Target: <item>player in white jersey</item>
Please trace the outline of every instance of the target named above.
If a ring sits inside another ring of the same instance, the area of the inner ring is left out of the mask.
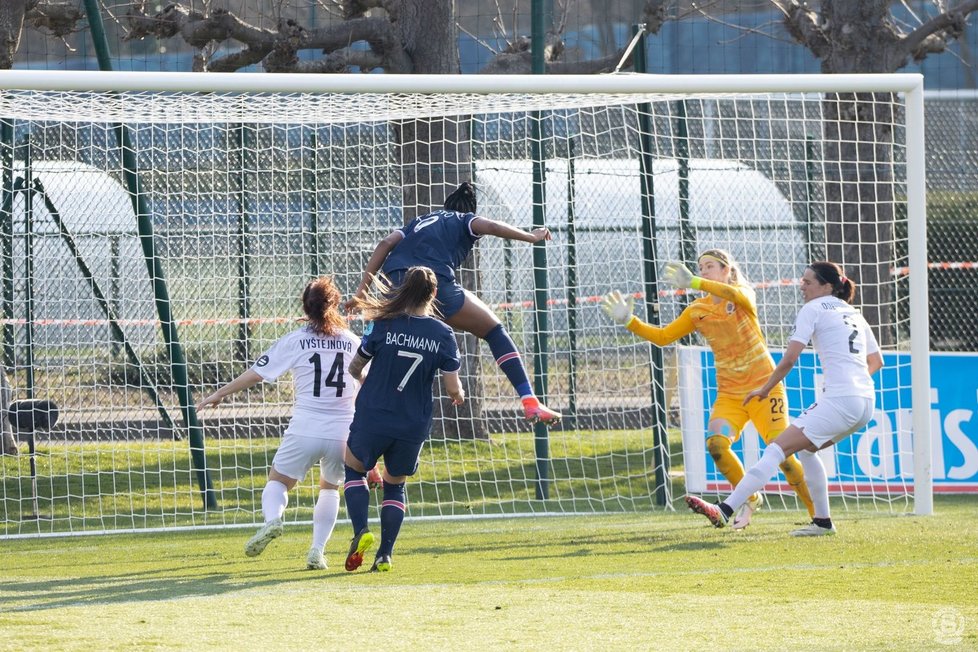
[[[871,329],[859,311],[851,305],[855,292],[855,284],[845,276],[838,264],[822,261],[810,264],[801,280],[801,292],[805,302],[796,319],[794,332],[780,362],[762,387],[749,393],[744,402],[764,398],[791,370],[804,348],[811,342],[819,358],[823,373],[824,391],[815,403],[810,406],[766,448],[760,460],[752,467],[730,495],[717,505],[710,504],[695,496],[687,496],[686,501],[691,510],[706,516],[715,527],[723,527],[734,512],[746,499],[770,480],[787,456],[798,452],[814,504],[814,515],[810,525],[792,532],[792,536],[818,536],[835,534],[836,530],[831,520],[826,473],[817,451],[832,445],[864,427],[872,418],[875,401],[875,387],[871,376],[884,366],[878,343]]]
[[[262,510],[265,523],[245,545],[245,554],[252,557],[261,554],[269,542],[283,533],[282,517],[288,502],[288,493],[318,460],[320,467],[320,491],[313,515],[313,540],[307,558],[307,569],[325,569],[324,547],[334,528],[339,507],[339,487],[344,477],[344,455],[359,384],[347,371],[359,344],[359,339],[347,329],[345,318],[339,311],[340,294],[331,277],[324,276],[311,281],[302,292],[302,306],[308,324],[283,336],[245,372],[197,404],[198,410],[219,405],[230,395],[253,386],[264,380],[273,381],[286,372],[292,371],[295,400],[293,413],[280,446],[273,459],[262,495]]]

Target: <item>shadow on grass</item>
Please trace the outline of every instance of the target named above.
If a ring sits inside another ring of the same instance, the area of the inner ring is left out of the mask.
[[[173,569],[155,569],[151,571],[46,580],[4,581],[2,593],[9,606],[5,607],[4,612],[45,611],[69,607],[163,601],[185,598],[214,596],[256,589],[281,587],[284,583],[307,582],[323,582],[331,584],[351,576],[340,568],[323,572],[294,569],[282,570],[263,565],[243,572],[235,563],[232,570],[199,572],[204,568],[212,566],[229,567],[228,563],[214,562],[185,568],[183,572]]]

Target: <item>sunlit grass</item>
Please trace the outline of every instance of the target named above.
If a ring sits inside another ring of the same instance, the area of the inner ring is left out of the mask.
[[[937,497],[934,517],[839,513],[839,534],[833,538],[793,539],[786,534],[805,514],[798,512],[762,512],[745,532],[717,531],[695,514],[666,512],[507,519],[407,521],[402,528],[391,574],[344,573],[342,563],[350,533],[342,520],[326,549],[331,568],[320,573],[303,570],[310,528],[293,525],[257,559],[245,558],[241,547],[251,531],[231,530],[12,540],[3,542],[4,571],[0,589],[2,646],[23,649],[264,649],[288,642],[290,649],[347,647],[352,637],[373,648],[395,640],[397,649],[422,650],[457,648],[590,650],[612,646],[633,649],[702,649],[953,650],[978,648],[978,608],[973,598],[978,579],[976,503],[972,497]]]

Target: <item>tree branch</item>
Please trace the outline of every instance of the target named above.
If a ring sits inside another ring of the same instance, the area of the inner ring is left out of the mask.
[[[903,66],[906,59],[912,57],[916,62],[924,59],[928,54],[941,52],[945,50],[949,41],[959,38],[963,33],[966,26],[967,17],[978,9],[978,0],[968,0],[928,20],[899,41],[898,47],[893,51],[892,55],[899,64],[891,69],[895,70]]]
[[[667,0],[647,0],[643,9],[642,17],[642,21],[645,25],[646,33],[653,34],[657,34],[661,29],[664,23],[669,20],[666,10]]]
[[[595,74],[608,73],[614,71],[624,53],[624,48],[615,53],[601,58],[582,61],[569,62],[561,61],[546,63],[546,74]],[[623,64],[623,68],[631,66],[633,54],[629,54]]]
[[[335,53],[348,48],[349,44],[359,41],[363,41],[369,44],[374,57],[355,56],[349,53],[345,53],[336,58],[335,63],[344,59],[350,60],[350,65],[361,66],[355,60],[374,68],[373,62],[377,57],[387,72],[396,73],[409,73],[412,69],[412,64],[391,23],[383,18],[368,17],[351,19],[335,25],[305,33],[299,49],[321,49],[326,54]],[[324,62],[328,68],[335,64]]]
[[[346,20],[364,17],[366,12],[373,8],[387,8],[387,4],[388,0],[344,0],[341,4],[343,18]]]
[[[129,31],[124,40],[129,40],[151,36],[161,39],[170,38],[179,34],[187,43],[196,48],[202,48],[212,42],[219,43],[228,40],[236,40],[254,49],[273,48],[276,38],[275,32],[250,25],[224,9],[216,9],[209,15],[205,15],[178,4],[171,4],[150,18],[141,12],[141,8],[127,14]]]
[[[545,45],[545,73],[550,74],[600,74],[614,71],[625,54],[627,46],[605,57],[584,61],[559,61],[566,48],[560,34],[547,34],[547,41]],[[491,60],[480,72],[480,74],[529,74],[532,70],[532,41],[529,37],[521,36],[510,41],[508,47]],[[646,34],[657,34],[669,19],[666,12],[667,0],[647,0],[644,5],[642,17]],[[623,61],[623,68],[632,65],[632,53]]]
[[[27,9],[26,4],[27,0],[11,0],[0,5],[0,69],[11,69],[20,42],[25,16]]]
[[[24,22],[37,30],[46,29],[59,38],[67,35],[76,30],[77,23],[85,16],[84,12],[79,9],[76,2],[70,2],[66,0],[28,0],[26,4],[26,13],[24,17]],[[0,0],[5,4],[11,0]],[[17,5],[19,0],[12,2]]]
[[[597,74],[610,72],[615,69],[624,53],[624,48],[615,53],[601,58],[584,61],[548,61],[545,65],[545,73],[550,74]],[[486,65],[478,74],[529,74],[532,70],[532,54],[528,51],[514,53],[501,53]],[[625,60],[625,67],[631,63],[631,55]]]
[[[818,58],[822,58],[829,53],[830,43],[819,21],[818,14],[806,5],[794,0],[773,0],[774,4],[785,13],[784,24],[789,34],[799,42],[807,47]]]
[[[384,59],[371,51],[355,50],[348,48],[335,51],[325,58],[317,61],[299,61],[292,71],[300,73],[342,73],[349,72],[351,68],[356,67],[365,73],[384,66]]]
[[[242,50],[214,60],[206,68],[212,71],[232,71],[261,62],[270,73],[302,70],[338,72],[345,66],[358,66],[368,69],[383,67],[387,72],[406,73],[411,71],[411,62],[388,19],[369,17],[353,18],[321,29],[309,30],[290,20],[280,24],[277,31],[258,28],[243,21],[223,8],[206,15],[179,4],[171,4],[152,17],[142,14],[141,9],[135,8],[126,16],[130,29],[127,40],[151,36],[162,39],[178,36],[197,49],[231,40],[239,42],[245,46]],[[296,52],[304,49],[318,49],[328,56],[319,62],[300,62]],[[359,41],[368,43],[371,53],[347,49],[350,44]]]

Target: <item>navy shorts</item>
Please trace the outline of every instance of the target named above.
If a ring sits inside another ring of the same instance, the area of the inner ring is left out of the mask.
[[[390,476],[413,476],[417,470],[419,458],[424,442],[417,442],[398,439],[361,430],[351,430],[347,445],[352,453],[363,465],[366,470],[373,468],[379,459],[383,456],[385,468]]]
[[[455,281],[446,277],[436,274],[438,285],[436,296],[438,310],[442,318],[448,319],[460,311],[465,301],[465,293],[462,287]],[[402,283],[406,270],[396,270],[385,273],[395,287]]]

